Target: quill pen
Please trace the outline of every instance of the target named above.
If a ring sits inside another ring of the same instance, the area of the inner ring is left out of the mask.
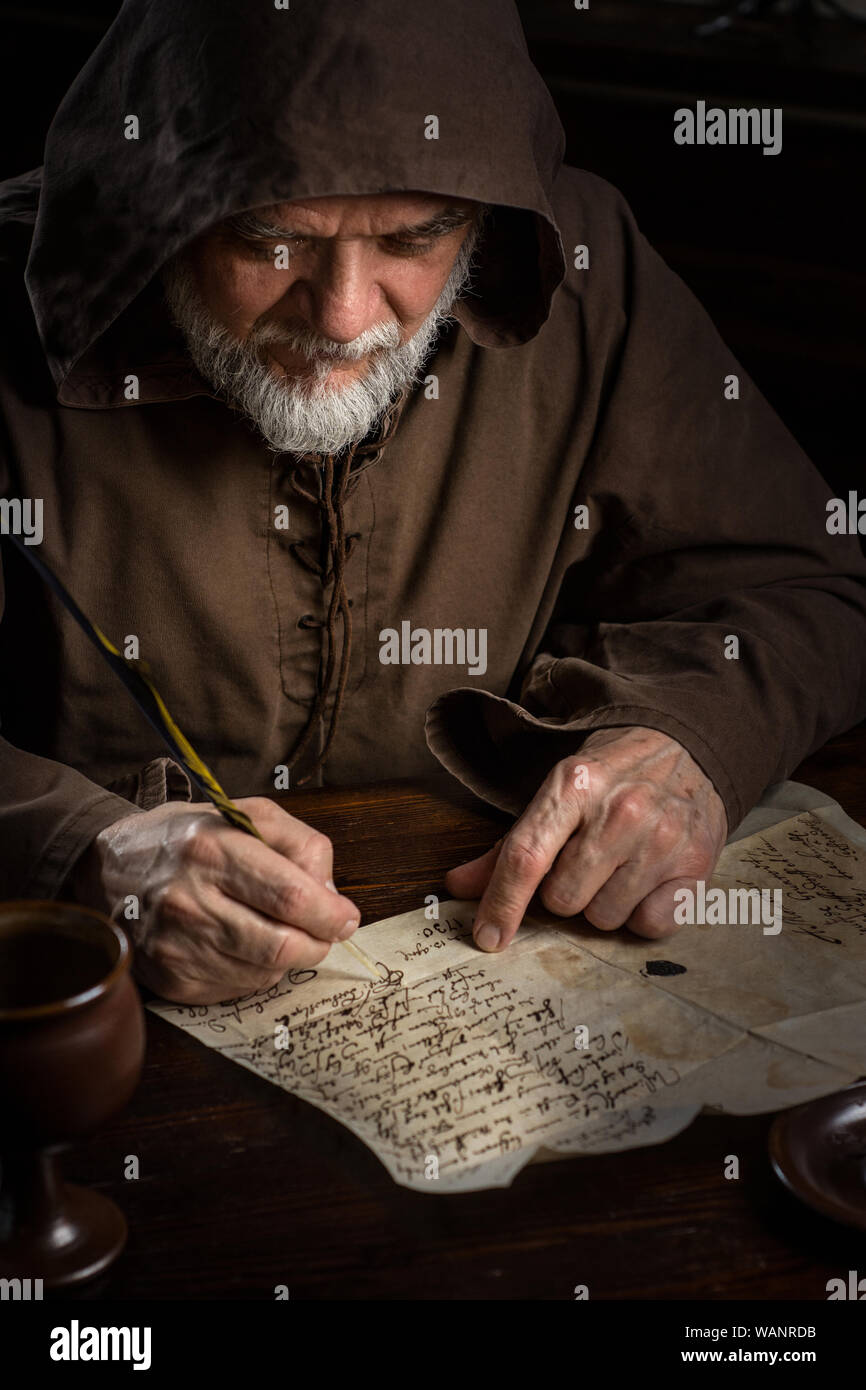
[[[144,660],[125,657],[102,631],[87,617],[57,577],[41,558],[16,535],[9,533],[9,538],[60,601],[121,680],[138,707],[194,782],[232,826],[265,842],[248,815],[235,805],[172,718],[150,676],[150,669]],[[377,978],[382,978],[382,970],[352,941],[338,942]]]

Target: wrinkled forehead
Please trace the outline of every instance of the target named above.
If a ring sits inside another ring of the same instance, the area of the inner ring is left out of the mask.
[[[378,236],[408,231],[441,233],[467,226],[473,222],[482,205],[469,199],[419,191],[391,191],[368,195],[332,195],[279,202],[252,209],[245,216],[277,231],[286,230],[320,236]]]

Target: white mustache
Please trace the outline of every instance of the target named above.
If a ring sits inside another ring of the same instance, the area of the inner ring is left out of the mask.
[[[453,305],[472,282],[474,243],[466,239],[436,304],[419,328],[403,342],[404,325],[397,319],[375,325],[350,343],[340,343],[323,337],[307,328],[271,320],[255,324],[244,339],[237,338],[213,317],[202,300],[184,255],[173,257],[163,269],[162,278],[170,314],[183,335],[193,362],[204,378],[257,428],[265,443],[277,454],[336,454],[367,436],[400,392],[416,386],[441,327],[454,321]],[[268,343],[283,343],[307,357],[311,369],[295,378],[290,372],[280,381],[261,349]],[[359,376],[335,390],[328,359],[360,360],[369,354],[369,359]]]
[[[283,346],[304,356],[308,361],[325,360],[337,360],[360,361],[376,349],[398,347],[401,341],[400,328],[395,320],[385,324],[376,325],[349,343],[339,343],[308,333],[289,333],[277,323],[265,323],[252,330],[247,341],[250,347],[264,346],[269,344]]]

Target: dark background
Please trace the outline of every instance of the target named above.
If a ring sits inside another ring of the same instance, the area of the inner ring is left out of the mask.
[[[821,469],[837,494],[863,485],[861,434],[866,292],[863,186],[866,174],[866,25],[833,18],[808,19],[808,11],[744,20],[714,37],[695,37],[694,28],[724,8],[643,0],[590,0],[590,10],[576,12],[572,0],[517,0],[533,58],[552,90],[568,138],[566,161],[602,175],[623,190],[647,236],[705,304],[731,349]],[[62,7],[57,4],[0,5],[4,79],[0,92],[0,179],[41,164],[44,134],[60,98],[120,6],[101,0]],[[673,142],[673,112],[702,98],[710,105],[783,108],[783,149],[778,156],[764,156],[760,147],[679,147]]]

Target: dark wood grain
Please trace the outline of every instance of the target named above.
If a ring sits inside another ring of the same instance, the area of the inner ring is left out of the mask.
[[[785,1193],[770,1171],[766,1146],[771,1117],[704,1116],[667,1144],[620,1154],[529,1165],[506,1189],[456,1196],[421,1195],[398,1187],[361,1143],[329,1118],[197,1043],[159,1018],[148,1016],[149,1046],[143,1082],[124,1117],[65,1160],[66,1175],[110,1193],[122,1204],[131,1225],[129,1247],[111,1273],[76,1296],[88,1299],[270,1299],[276,1284],[287,1284],[292,1299],[572,1299],[575,1284],[588,1284],[592,1299],[826,1299],[826,1280],[862,1263],[862,1237],[813,1214]],[[303,792],[283,799],[286,806],[333,837],[339,885],[357,901],[367,922],[417,906],[428,892],[444,893],[444,871],[492,844],[510,822],[449,780]],[[866,824],[866,730],[866,724],[832,742],[793,775],[835,795],[855,818]],[[140,1180],[123,1181],[124,1158],[135,1153],[141,1162]],[[727,1154],[740,1157],[740,1180],[722,1177]]]

